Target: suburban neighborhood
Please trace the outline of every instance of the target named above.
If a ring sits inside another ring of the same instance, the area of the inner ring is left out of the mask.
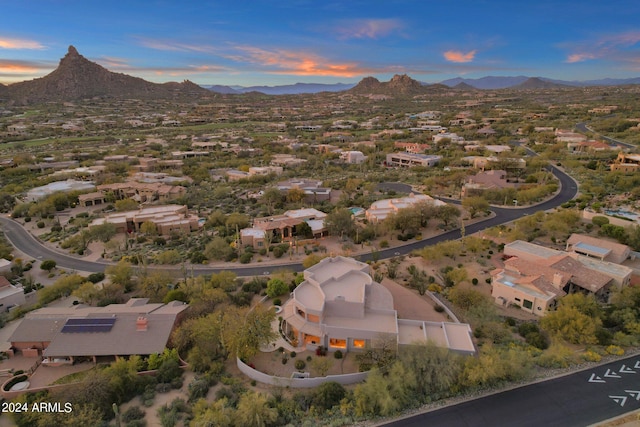
[[[636,355],[640,339],[640,153],[640,114],[637,84],[616,89],[549,86],[481,90],[468,86],[423,85],[403,74],[387,82],[364,80],[349,90],[295,95],[227,94],[191,87],[198,96],[112,98],[99,96],[35,103],[0,102],[0,325],[0,370],[4,403],[73,402],[75,421],[86,419],[85,425],[169,426],[242,425],[371,425],[448,402],[475,397]],[[1,414],[18,425],[60,425],[54,415]],[[61,64],[89,61],[71,47]]]

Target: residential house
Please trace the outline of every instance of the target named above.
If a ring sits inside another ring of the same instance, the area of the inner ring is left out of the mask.
[[[286,211],[284,214],[254,219],[253,226],[244,233],[243,243],[258,248],[262,246],[257,243],[264,239],[275,237],[290,241],[297,235],[296,227],[304,222],[309,225],[313,233],[314,237],[320,237],[327,234],[327,230],[325,226],[324,221],[327,215],[323,212],[312,208],[304,208],[302,209]],[[261,230],[266,234],[263,236],[256,231],[250,230]]]
[[[330,187],[322,187],[322,181],[309,179],[297,179],[293,178],[286,181],[282,181],[277,184],[278,190],[286,192],[292,189],[299,189],[303,191],[305,195],[304,202],[309,203],[314,203],[330,199],[332,191]]]
[[[515,187],[515,184],[511,183],[507,180],[507,173],[503,170],[490,170],[488,171],[482,171],[473,176],[467,177],[462,188],[461,196],[465,197],[473,195],[478,195],[487,190],[498,190],[506,188],[511,188]]]
[[[360,164],[366,161],[367,157],[360,151],[342,151],[340,154],[340,159],[344,162],[350,164]]]
[[[605,261],[611,262],[617,264],[621,264],[626,260],[630,258],[632,252],[629,246],[615,242],[613,242],[600,238],[574,233],[569,238],[566,243],[566,251],[571,252]]]
[[[615,161],[610,166],[611,171],[635,172],[639,170],[640,166],[640,154],[636,154],[620,152],[617,157]]]
[[[199,218],[195,215],[189,214],[186,205],[172,205],[154,206],[144,207],[140,209],[132,211],[109,213],[103,218],[95,219],[89,226],[111,223],[115,225],[117,232],[130,232],[139,231],[142,224],[146,222],[154,224],[158,233],[162,235],[169,235],[173,233],[183,234],[198,230],[200,226]]]
[[[416,154],[406,152],[402,152],[400,153],[389,153],[386,157],[386,165],[392,167],[408,167],[419,166],[432,167],[439,163],[443,156],[436,155]]]
[[[69,307],[46,307],[28,313],[22,320],[9,339],[13,352],[19,352],[26,357],[43,357],[42,364],[54,366],[88,360],[95,362],[115,361],[120,357],[139,355],[143,356],[162,353],[167,346],[172,332],[188,307],[184,302],[174,301],[168,304],[156,303],[149,303],[147,298],[133,298],[124,304],[113,304],[103,307],[91,307],[83,305],[76,305]]]
[[[475,350],[469,325],[456,323],[398,319],[397,311],[393,308],[393,297],[386,288],[372,279],[369,265],[350,258],[339,256],[325,259],[304,271],[304,281],[294,289],[290,298],[283,307],[283,331],[295,345],[312,349],[322,345],[332,351],[359,351],[376,346],[381,338],[385,337],[394,342],[396,346],[428,342],[465,354],[474,354]]]
[[[610,262],[597,259],[574,252],[566,252],[553,249],[520,240],[517,240],[506,245],[503,250],[505,257],[515,257],[538,264],[551,266],[555,262],[562,259],[562,257],[568,256],[582,264],[581,268],[588,269],[603,274],[611,279],[611,285],[620,288],[629,285],[633,270],[628,267]],[[587,286],[584,290],[590,293],[591,286]]]
[[[0,311],[7,311],[13,307],[24,305],[26,301],[25,298],[24,290],[22,287],[18,287],[11,284],[8,279],[4,276],[0,275]]]
[[[435,206],[442,206],[446,204],[439,200],[434,199],[428,195],[411,193],[409,196],[401,198],[387,199],[379,200],[371,204],[370,208],[366,210],[365,215],[366,218],[369,222],[376,223],[383,221],[391,214],[396,212],[402,209],[411,207],[419,203],[424,202],[433,204]]]

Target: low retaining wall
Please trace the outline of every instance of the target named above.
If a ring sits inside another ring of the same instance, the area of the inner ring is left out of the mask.
[[[350,374],[334,375],[330,375],[325,377],[303,378],[288,378],[272,376],[259,371],[247,365],[239,359],[237,359],[237,365],[240,371],[252,379],[263,383],[278,386],[286,386],[294,388],[312,388],[328,382],[335,382],[344,385],[359,383],[365,381],[370,372],[362,372]]]
[[[591,222],[594,216],[599,216],[606,217],[609,221],[610,224],[624,227],[628,227],[633,226],[638,224],[635,221],[622,219],[602,213],[598,213],[584,209],[582,212],[582,216],[585,221]]]

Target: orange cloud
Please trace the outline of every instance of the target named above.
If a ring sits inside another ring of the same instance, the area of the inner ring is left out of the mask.
[[[448,61],[458,63],[465,63],[472,62],[477,52],[478,51],[474,50],[464,53],[460,51],[455,51],[451,50],[443,53],[444,58]]]
[[[20,39],[6,38],[0,38],[0,49],[43,49],[44,47],[42,44],[36,41]]]
[[[235,48],[241,53],[238,54],[227,55],[227,58],[237,61],[252,63],[274,68],[274,69],[264,71],[279,74],[304,75],[332,76],[337,77],[352,77],[366,73],[370,70],[360,67],[355,63],[332,63],[328,60],[319,56],[303,52],[290,51],[286,50],[275,50],[271,51],[256,47],[248,46],[239,46]]]
[[[401,30],[404,26],[400,20],[396,19],[363,19],[359,20],[356,20],[341,22],[339,27],[334,30],[344,39],[351,38],[355,38],[359,39],[368,38],[374,39],[386,36],[395,31]]]
[[[575,54],[572,54],[568,56],[565,62],[569,63],[573,63],[582,62],[588,60],[594,59],[597,57],[595,54],[589,53],[579,53]]]

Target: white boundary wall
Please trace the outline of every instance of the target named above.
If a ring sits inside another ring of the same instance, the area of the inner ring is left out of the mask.
[[[331,375],[324,377],[302,378],[289,378],[272,376],[261,372],[252,368],[237,358],[237,365],[240,371],[252,379],[260,382],[272,385],[289,387],[294,388],[311,388],[319,386],[324,383],[331,382],[335,382],[344,385],[359,383],[365,381],[370,372],[362,372],[350,374],[335,375]]]

